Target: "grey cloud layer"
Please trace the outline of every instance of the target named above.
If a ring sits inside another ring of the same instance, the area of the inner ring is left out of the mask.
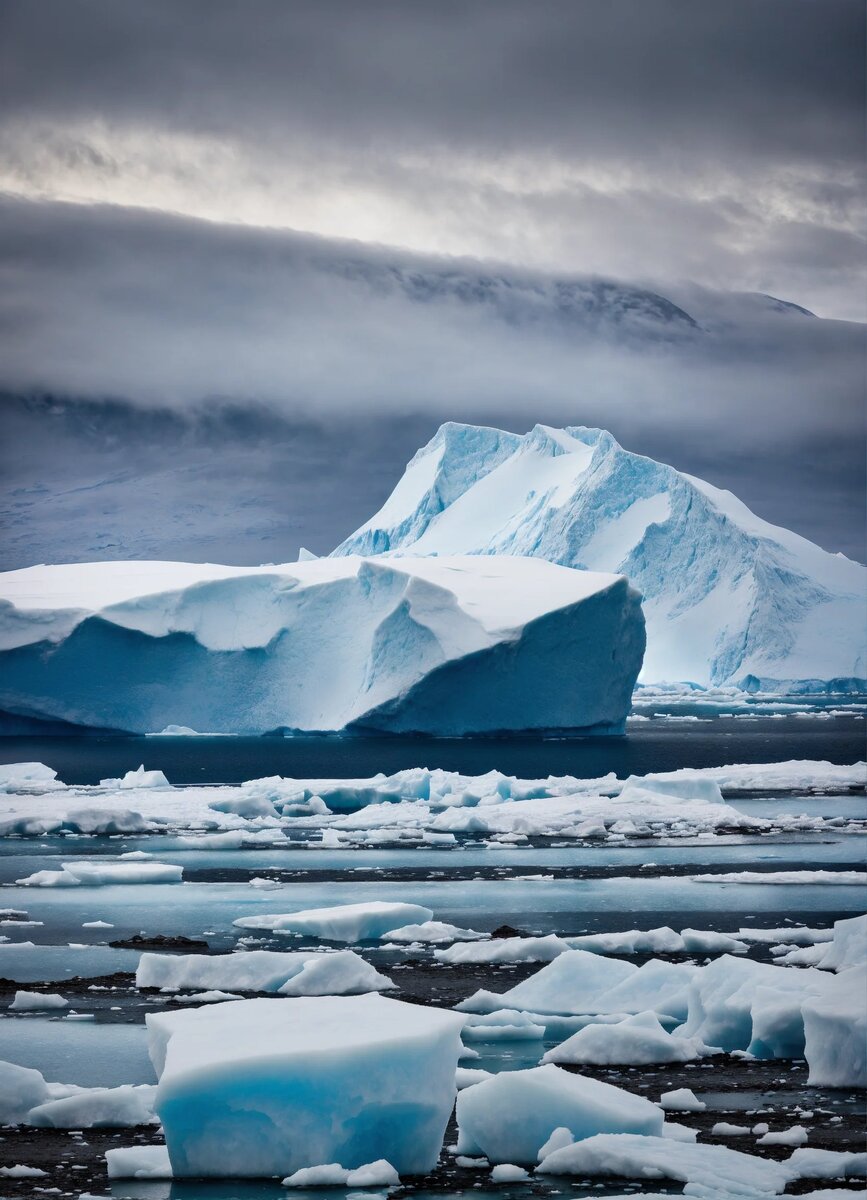
[[[0,41],[1,185],[22,195],[140,204],[228,221],[295,227],[436,251],[505,258],[515,263],[623,276],[690,277],[718,286],[785,293],[828,316],[863,317],[864,313],[863,7],[852,0],[733,0],[725,5],[664,0],[474,0],[408,3],[397,0],[255,0],[247,4],[217,0],[152,0],[145,5],[96,0],[4,0]]]
[[[848,0],[730,0],[725,4],[687,4],[677,0],[539,0],[450,0],[408,4],[398,0],[253,0],[245,5],[218,0],[151,0],[145,5],[98,0],[5,0],[1,100],[5,113],[111,115],[207,130],[242,130],[248,135],[290,131],[353,141],[403,137],[410,146],[421,133],[434,144],[525,150],[528,141],[613,157],[699,150],[707,157],[726,150],[749,156],[852,162],[861,130],[863,7]]]
[[[700,434],[711,430],[735,444],[767,444],[825,433],[849,437],[861,430],[863,326],[811,318],[761,299],[683,285],[664,293],[611,282],[525,272],[462,260],[433,259],[281,232],[229,227],[131,210],[7,202],[0,207],[0,385],[10,390],[41,389],[67,395],[120,397],[140,404],[194,407],[207,400],[263,402],[296,417],[329,420],[346,414],[427,412],[454,417],[466,412],[545,413],[548,420],[607,424],[623,419],[634,429],[666,424]]]

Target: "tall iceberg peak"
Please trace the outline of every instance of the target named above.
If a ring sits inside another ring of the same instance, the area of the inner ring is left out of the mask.
[[[654,460],[623,449],[608,431],[580,426],[558,429],[538,424],[526,435],[449,422],[415,456],[382,509],[333,552],[335,556],[357,553],[383,555],[516,555],[542,558],[564,566],[625,574],[643,595],[649,640],[642,679],[802,689],[816,686],[863,687],[867,669],[864,619],[867,573],[862,565],[828,552],[796,534],[761,520],[732,494]]]

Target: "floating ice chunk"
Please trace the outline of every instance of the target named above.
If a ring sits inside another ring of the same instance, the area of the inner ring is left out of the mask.
[[[834,1151],[815,1148],[799,1148],[794,1150],[785,1164],[790,1181],[801,1178],[816,1179],[833,1179],[847,1177],[859,1177],[867,1174],[867,1152]]]
[[[706,1103],[702,1101],[688,1088],[680,1088],[662,1094],[659,1104],[666,1111],[676,1111],[693,1112],[704,1111],[707,1107]]]
[[[777,1145],[798,1147],[806,1144],[809,1139],[807,1129],[800,1125],[796,1125],[784,1130],[768,1132],[757,1139],[757,1145]]]
[[[492,1079],[459,1092],[457,1104],[457,1117],[461,1137],[474,1145],[494,1163],[536,1163],[539,1149],[559,1127],[566,1127],[579,1139],[599,1132],[614,1130],[657,1134],[662,1130],[663,1116],[659,1108],[641,1097],[599,1081],[568,1073],[552,1065],[527,1070],[502,1072]]]
[[[68,1001],[62,996],[57,994],[34,992],[23,990],[17,990],[9,1011],[40,1011],[64,1009],[68,1007]]]
[[[425,943],[466,942],[483,940],[490,938],[490,934],[460,927],[446,923],[432,920],[423,923],[406,925],[386,932],[389,940],[396,942],[418,942]]]
[[[493,1073],[486,1070],[475,1068],[459,1067],[457,1069],[455,1082],[458,1090],[471,1086],[493,1077]]]
[[[300,1169],[281,1181],[284,1187],[386,1187],[399,1186],[400,1180],[398,1173],[387,1160],[381,1159],[351,1170],[347,1170],[337,1163],[310,1167]]]
[[[47,1172],[41,1169],[22,1164],[18,1164],[11,1166],[4,1166],[0,1167],[0,1176],[13,1179],[36,1178],[46,1177]]]
[[[0,1061],[0,1124],[14,1124],[24,1120],[31,1109],[47,1101],[50,1097],[48,1087],[41,1072],[4,1061]]]
[[[694,875],[690,877],[693,882],[708,883],[788,885],[836,885],[863,886],[867,885],[867,872],[855,871],[802,870],[788,871],[756,872],[749,871]]]
[[[635,974],[639,969],[632,964],[613,959],[608,959],[580,950],[567,950],[532,976],[496,998],[495,1007],[505,1007],[550,1014],[576,1014],[597,1012],[597,1000],[616,985]],[[486,1011],[482,1009],[467,1008],[467,1011]],[[476,998],[472,997],[463,1004],[468,1005]]]
[[[120,1179],[137,1179],[170,1180],[173,1176],[168,1150],[165,1145],[148,1145],[132,1147],[120,1147],[109,1150],[105,1154],[107,1170],[109,1180]]]
[[[62,818],[62,828],[71,832],[86,834],[110,835],[144,833],[154,830],[155,826],[136,810],[113,808],[108,810],[96,808],[81,808],[68,811]]]
[[[36,762],[23,762],[0,765],[0,791],[11,792],[17,791],[21,788],[29,789],[35,785],[41,790],[63,790],[67,786],[56,779],[57,772],[53,769],[44,764]]]
[[[745,1136],[751,1133],[750,1127],[746,1126],[742,1126],[726,1122],[717,1122],[711,1129],[711,1135],[716,1136]]]
[[[532,1021],[528,1014],[506,1009],[483,1015],[471,1015],[466,1020],[463,1031],[463,1039],[471,1041],[506,1041],[542,1039],[545,1035],[545,1027]]]
[[[178,883],[182,881],[183,870],[182,866],[149,862],[90,862],[76,861],[63,863],[60,871],[42,870],[15,882],[22,886],[50,887],[103,886],[117,884],[135,884]]]
[[[172,787],[163,772],[159,770],[146,771],[143,764],[136,770],[127,772],[121,779],[105,779],[100,781],[100,787],[107,788],[118,788],[123,790],[138,789],[167,789]]]
[[[156,1089],[154,1085],[124,1085],[116,1088],[100,1088],[84,1089],[72,1095],[47,1101],[31,1109],[27,1117],[27,1123],[34,1126],[69,1129],[124,1127],[155,1122],[153,1107]]]
[[[175,997],[177,1003],[213,1003],[234,1000],[243,998],[241,995],[214,989],[201,992]]]
[[[617,1176],[638,1179],[667,1178],[710,1189],[705,1195],[720,1196],[772,1196],[782,1192],[789,1178],[785,1165],[713,1144],[695,1144],[654,1136],[638,1136],[631,1134],[599,1134],[549,1154],[537,1168],[539,1174]]]
[[[225,955],[190,954],[184,955],[145,953],[140,958],[136,978],[137,988],[187,988],[280,993],[286,995],[316,995],[361,993],[381,990],[395,985],[352,951],[325,953],[312,951],[292,952],[255,950]]]
[[[263,795],[256,792],[245,791],[242,795],[231,796],[209,803],[208,807],[214,811],[236,815],[246,819],[254,818],[260,816],[274,816],[276,811],[274,800],[268,795]],[[245,785],[246,789],[251,786]]]
[[[163,1124],[175,1176],[235,1177],[289,1175],[302,1167],[338,1162],[352,1169],[384,1157],[399,1173],[422,1174],[435,1166],[454,1098],[462,1019],[456,1014],[370,995],[351,998],[245,1000],[188,1011],[147,1014],[150,1053],[160,1079],[155,1108]]]
[[[489,963],[525,961],[532,962],[549,962],[570,949],[567,942],[552,934],[542,937],[524,937],[498,938],[475,944],[457,944],[443,950],[435,950],[434,955],[438,961],[451,964],[462,963]]]
[[[507,1163],[502,1163],[493,1167],[490,1177],[493,1183],[504,1183],[521,1182],[530,1178],[527,1170],[515,1164]]]
[[[815,971],[803,972],[724,955],[697,972],[689,986],[688,1016],[678,1035],[699,1037],[708,1044],[722,1047],[726,1051],[745,1050],[771,1057],[783,1046],[791,1053],[798,1050],[803,1037],[802,1001],[810,994],[825,987],[831,978]]]
[[[564,939],[571,948],[601,954],[674,953],[681,952],[684,948],[682,936],[667,926],[645,931],[636,930],[575,936]]]
[[[112,923],[97,919],[98,920],[83,922],[81,928],[106,929],[115,928]]]
[[[688,953],[716,954],[723,953],[746,953],[748,949],[747,944],[739,939],[725,933],[704,930],[684,929],[681,933],[684,951]]]
[[[867,1087],[867,1008],[864,1001],[867,994],[867,964],[848,968],[835,976],[828,977],[826,986],[820,993],[805,998],[802,1009],[805,1044],[804,1054],[809,1065],[809,1082],[811,1086],[840,1087]]]
[[[834,933],[833,928],[818,929],[801,926],[766,929],[758,929],[741,927],[737,933],[737,937],[746,941],[771,944],[789,944],[797,946],[812,946],[817,943],[831,941]]]
[[[675,1038],[665,1030],[654,1012],[644,1012],[628,1018],[617,1024],[592,1024],[577,1032],[561,1044],[548,1051],[543,1057],[542,1062],[603,1065],[614,1064],[642,1065],[656,1063],[693,1061],[715,1051],[696,1038]]]
[[[719,784],[710,776],[697,772],[690,774],[685,772],[680,778],[658,774],[643,776],[629,776],[624,782],[620,792],[621,798],[634,798],[645,803],[657,803],[657,797],[662,796],[667,801],[679,800],[684,801],[701,801],[711,804],[723,804],[724,800]]]
[[[373,901],[300,911],[288,914],[267,915],[239,918],[232,923],[241,928],[270,930],[279,933],[300,933],[333,941],[352,942],[376,939],[396,928],[411,923],[422,923],[432,920],[434,912],[420,905],[406,903]]]
[[[287,845],[285,835],[281,829],[264,829],[258,830],[240,829],[238,830],[228,830],[217,833],[185,837],[181,839],[183,845],[198,849],[217,850],[234,850],[246,847]]]

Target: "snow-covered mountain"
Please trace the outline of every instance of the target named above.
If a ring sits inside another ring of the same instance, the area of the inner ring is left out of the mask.
[[[826,551],[794,533],[761,520],[729,492],[623,448],[604,430],[581,427],[554,429],[539,424],[525,436],[490,428],[448,423],[413,458],[385,505],[333,554],[396,555],[486,554],[540,557],[570,567],[623,573],[643,595],[648,638],[642,681],[673,680],[767,688],[864,687],[867,674],[867,568]]]
[[[277,730],[415,732],[444,735],[538,729],[622,731],[646,641],[639,597],[621,576],[571,571],[545,562],[516,558],[443,557],[395,562],[344,557],[254,568],[166,562],[112,562],[33,567],[0,575],[0,714],[143,733],[180,725],[202,732],[261,734]]]

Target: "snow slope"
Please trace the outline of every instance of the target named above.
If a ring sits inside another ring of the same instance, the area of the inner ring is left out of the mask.
[[[255,568],[164,562],[113,562],[35,567],[0,575],[0,709],[13,714],[137,732],[156,732],[174,724],[203,732],[263,733],[278,729],[335,731],[350,728],[453,735],[530,728],[622,729],[645,643],[639,598],[622,577],[573,571],[534,559],[459,557],[403,559],[399,562],[343,557]]]
[[[350,554],[429,555],[470,554],[535,556],[570,567],[623,573],[643,595],[649,642],[641,679],[650,682],[669,680],[795,689],[835,680],[840,688],[863,687],[867,669],[867,571],[862,565],[824,550],[792,532],[764,522],[730,493],[622,448],[607,431],[582,427],[559,429],[538,425],[525,436],[490,428],[448,423],[418,452],[383,508],[334,551],[335,556]]]

